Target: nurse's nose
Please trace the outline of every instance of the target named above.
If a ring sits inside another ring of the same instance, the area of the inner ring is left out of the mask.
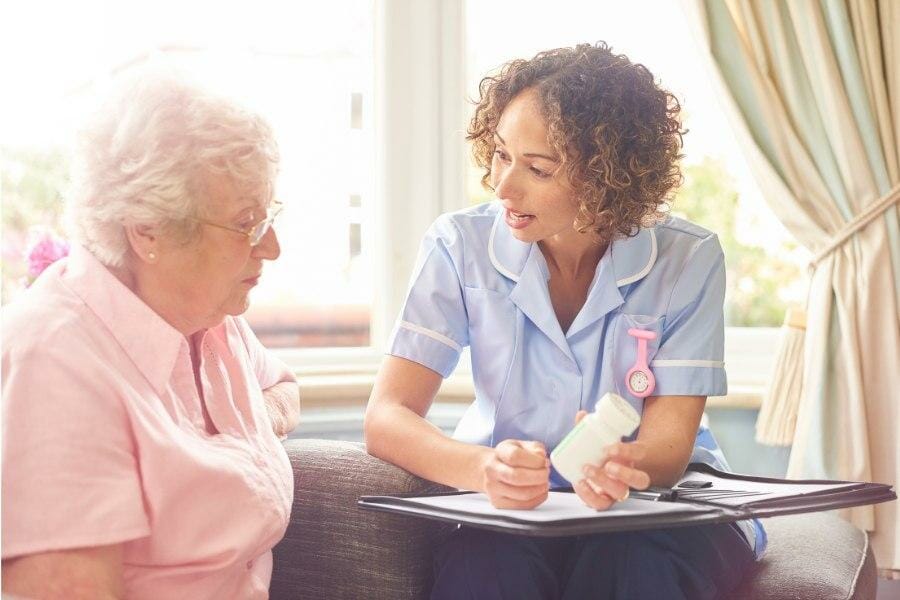
[[[519,199],[522,194],[522,187],[520,183],[517,179],[516,171],[512,168],[506,167],[501,171],[496,173],[495,178],[494,191],[497,198],[502,200],[506,199],[511,200]]]

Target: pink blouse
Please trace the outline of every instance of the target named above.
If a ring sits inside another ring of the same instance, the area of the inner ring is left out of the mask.
[[[69,257],[51,266],[22,298],[3,310],[2,389],[2,559],[46,551],[123,543],[125,588],[127,598],[267,598],[272,566],[271,549],[285,533],[293,496],[292,469],[285,452],[270,427],[261,390],[294,378],[288,369],[264,349],[242,318],[230,318],[203,333],[200,377],[209,415],[219,433],[207,434],[186,339],[132,293],[86,250],[74,247]]]

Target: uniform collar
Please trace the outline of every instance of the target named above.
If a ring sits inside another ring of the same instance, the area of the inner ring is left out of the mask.
[[[653,228],[641,228],[635,236],[614,241],[599,262],[585,304],[566,333],[562,332],[550,301],[547,283],[549,273],[543,256],[537,244],[521,242],[514,237],[504,222],[502,209],[496,216],[491,231],[488,248],[491,263],[500,274],[516,283],[509,297],[565,354],[574,360],[567,340],[625,303],[621,288],[645,278],[655,264],[658,252],[656,235]]]
[[[63,283],[79,296],[114,337],[125,353],[160,395],[165,391],[182,347],[188,346],[186,338],[143,302],[87,250],[74,244],[69,254],[62,279]]]
[[[640,280],[649,273],[656,261],[658,252],[655,228],[641,228],[635,236],[616,240],[611,245],[598,266],[598,272],[604,260],[611,263],[611,273],[617,287],[622,287]],[[502,207],[495,217],[490,236],[488,249],[490,261],[497,271],[514,282],[518,282],[536,244],[522,242],[514,237],[504,221]],[[595,283],[599,282],[595,277]]]

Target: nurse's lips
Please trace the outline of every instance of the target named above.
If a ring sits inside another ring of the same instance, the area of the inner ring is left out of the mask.
[[[243,280],[242,282],[247,284],[251,286],[254,286],[258,284],[261,275],[256,275],[256,276]]]
[[[535,218],[535,216],[524,213],[518,213],[506,208],[505,213],[505,221],[508,226],[514,229],[522,229],[528,226]]]

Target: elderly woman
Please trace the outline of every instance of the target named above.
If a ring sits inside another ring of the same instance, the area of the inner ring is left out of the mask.
[[[272,224],[281,206],[271,198],[278,157],[271,131],[261,118],[172,77],[146,74],[124,88],[86,131],[69,206],[74,245],[68,257],[52,265],[3,316],[2,591],[27,597],[106,598],[267,598],[272,565],[271,550],[285,532],[293,495],[292,470],[278,438],[293,428],[299,417],[299,389],[290,371],[265,350],[240,315],[248,308],[248,295],[260,279],[265,261],[277,259],[280,249]]]

